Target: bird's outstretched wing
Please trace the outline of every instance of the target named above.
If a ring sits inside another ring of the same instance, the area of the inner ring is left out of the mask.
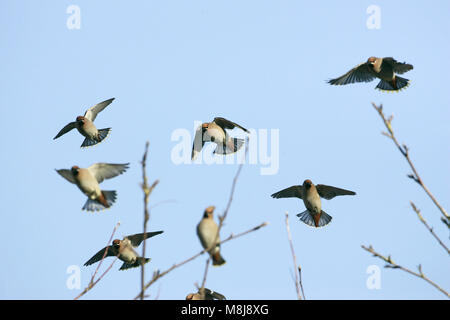
[[[100,184],[103,180],[112,178],[121,174],[127,170],[129,166],[129,163],[123,164],[118,164],[100,163],[96,163],[87,168],[91,174],[92,174]]]
[[[58,138],[68,132],[75,128],[76,128],[77,124],[76,122],[71,122],[68,124],[63,128],[59,131],[59,133],[52,139],[54,140]]]
[[[276,198],[285,198],[296,197],[302,199],[302,190],[304,188],[300,185],[296,185],[282,190],[271,195],[271,197]]]
[[[154,232],[147,232],[144,238],[144,233],[140,233],[132,235],[127,236],[126,239],[127,237],[130,241],[133,247],[138,247],[144,239],[148,239],[149,238],[160,234],[164,232],[165,231],[158,231]]]
[[[55,169],[57,172],[59,174],[68,181],[75,184],[76,182],[71,170],[65,169],[58,169],[60,170]]]
[[[405,63],[401,63],[395,60],[394,58],[390,57],[388,58],[383,58],[383,61],[386,61],[391,63],[393,68],[393,71],[398,74],[402,74],[413,69],[413,65]]]
[[[115,98],[111,98],[111,99],[106,100],[97,104],[90,108],[86,111],[84,117],[85,117],[93,122],[95,119],[98,113],[105,109],[108,105],[112,103]]]
[[[332,85],[344,85],[357,82],[369,82],[373,80],[375,76],[370,68],[368,63],[362,63],[357,66],[342,76],[334,79],[329,80],[328,83]]]
[[[250,132],[245,128],[236,123],[221,117],[217,117],[212,121],[214,122],[221,127],[225,132],[225,129],[233,129],[236,127],[237,127],[248,133]]]
[[[198,153],[200,153],[203,147],[205,142],[203,138],[204,131],[205,131],[201,124],[197,129],[195,134],[194,139],[192,151],[191,156],[191,160],[194,160],[196,157]]]
[[[99,251],[87,261],[84,265],[84,266],[88,266],[101,260],[102,259],[104,254],[105,254],[105,250],[107,250],[105,257],[105,258],[111,256],[115,256],[118,254],[114,248],[115,247],[109,246],[107,246]]]
[[[330,186],[319,184],[315,186],[320,196],[321,197],[326,199],[329,200],[337,196],[346,195],[356,195],[356,193],[355,192]]]

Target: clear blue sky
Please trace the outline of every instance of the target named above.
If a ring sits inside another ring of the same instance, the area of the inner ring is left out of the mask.
[[[176,165],[171,161],[172,133],[179,128],[193,131],[194,121],[209,121],[220,115],[251,129],[279,129],[279,169],[276,175],[260,175],[261,164],[245,164],[222,236],[237,233],[265,221],[271,223],[266,228],[224,245],[222,249],[227,265],[210,269],[207,286],[232,299],[294,299],[296,295],[291,276],[293,267],[284,223],[284,211],[289,211],[295,249],[303,271],[303,283],[307,299],[439,299],[445,296],[424,282],[397,270],[383,269],[383,263],[360,248],[360,244],[372,244],[380,253],[391,254],[396,262],[414,269],[421,262],[425,273],[448,290],[450,286],[448,271],[449,258],[414,215],[408,203],[413,200],[439,235],[448,243],[448,231],[439,220],[440,214],[418,185],[406,178],[409,168],[390,140],[380,134],[384,128],[370,102],[384,103],[386,113],[395,115],[393,124],[399,140],[409,145],[412,157],[424,180],[443,206],[449,209],[450,105],[447,73],[450,69],[449,2],[373,1],[270,1],[6,1],[0,3],[0,91],[0,130],[2,175],[0,180],[2,255],[0,267],[0,299],[71,299],[81,291],[66,288],[67,266],[81,266],[81,287],[86,286],[96,266],[82,267],[83,263],[105,245],[117,220],[122,222],[116,234],[120,236],[141,232],[143,212],[140,162],[146,139],[151,143],[148,164],[148,178],[161,180],[151,197],[151,204],[171,200],[152,209],[149,230],[165,230],[164,234],[148,241],[151,260],[146,269],[149,276],[155,268],[165,269],[202,249],[194,231],[206,206],[215,205],[219,213],[224,210],[237,165]],[[102,188],[118,191],[118,201],[111,209],[95,215],[81,211],[86,196],[55,173],[54,169],[87,166],[96,162],[132,163],[124,175],[102,183]],[[370,56],[391,56],[414,65],[414,69],[403,76],[412,80],[410,87],[400,93],[388,94],[374,90],[376,82],[333,88],[325,80],[342,74]],[[294,216],[305,209],[300,199],[272,199],[269,194],[307,179],[356,191],[358,196],[323,200],[323,209],[333,217],[332,223],[323,229],[311,229]],[[53,142],[56,132],[93,104],[112,97],[117,99],[95,119],[98,127],[113,127],[110,137],[95,148],[79,149],[83,139],[75,130]],[[160,279],[148,292],[163,299],[183,299],[202,278],[206,255]],[[140,269],[119,272],[119,262],[85,299],[130,299],[138,293]],[[373,30],[366,28],[367,8],[374,3],[381,8],[381,29]],[[371,265],[381,266],[381,290],[368,290],[366,268]],[[66,7],[74,4],[81,8],[81,29],[68,30]]]

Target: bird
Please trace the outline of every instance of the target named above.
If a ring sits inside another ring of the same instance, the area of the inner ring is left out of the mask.
[[[271,197],[276,198],[285,198],[296,197],[302,199],[307,210],[301,213],[297,214],[301,221],[310,226],[315,227],[322,227],[331,222],[332,217],[322,210],[320,197],[329,200],[337,196],[344,195],[356,195],[355,192],[331,186],[319,184],[315,186],[309,178],[303,182],[303,185],[295,185],[272,194]]]
[[[245,132],[250,133],[247,129],[233,122],[221,117],[215,117],[213,121],[204,123],[197,128],[195,135],[191,156],[191,160],[195,159],[204,146],[205,142],[214,142],[217,146],[213,153],[223,155],[231,154],[239,150],[244,143],[244,139],[230,137],[225,129],[234,129],[235,127],[239,128]]]
[[[111,207],[116,199],[116,191],[109,191],[101,190],[99,185],[103,180],[112,178],[121,174],[129,168],[129,163],[121,164],[100,163],[96,163],[87,168],[81,168],[77,166],[72,166],[71,169],[60,169],[55,171],[68,181],[77,185],[78,187],[88,198],[82,210],[91,211],[99,211]]]
[[[84,266],[88,266],[99,261],[103,259],[103,256],[107,257],[112,256],[118,256],[118,258],[124,262],[119,270],[125,270],[131,268],[137,267],[146,263],[152,259],[148,258],[140,257],[138,253],[133,249],[139,246],[143,240],[147,239],[160,234],[164,231],[156,231],[154,232],[140,233],[124,237],[123,240],[115,239],[113,240],[112,244],[100,250],[85,263]]]
[[[186,296],[186,300],[226,300],[225,296],[217,292],[211,290],[207,288],[203,288],[204,293],[202,295],[201,290],[200,288],[197,293],[191,293]]]
[[[332,85],[344,85],[357,82],[369,82],[376,78],[382,79],[375,88],[376,89],[387,91],[398,91],[408,86],[410,80],[397,76],[397,74],[402,74],[413,69],[413,65],[405,63],[401,63],[390,57],[381,58],[375,57],[370,57],[366,62],[360,64],[342,76],[328,81]]]
[[[204,212],[203,217],[197,226],[197,234],[203,248],[206,249],[211,248],[209,252],[212,259],[212,266],[220,266],[226,263],[226,262],[220,253],[220,237],[218,233],[218,227],[217,223],[213,220],[213,213],[215,209],[215,206],[208,206]]]
[[[79,133],[85,137],[84,141],[80,147],[83,148],[95,145],[101,142],[110,134],[111,128],[106,128],[98,130],[93,123],[98,113],[105,109],[108,105],[112,103],[115,98],[111,98],[97,104],[90,108],[85,112],[84,116],[77,116],[75,121],[68,124],[62,129],[59,132],[53,139],[54,140],[65,134],[75,128],[79,131]]]

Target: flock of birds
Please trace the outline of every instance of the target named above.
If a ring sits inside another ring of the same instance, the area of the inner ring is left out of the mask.
[[[103,180],[113,178],[125,172],[129,168],[129,163],[120,164],[102,163],[96,163],[87,168],[81,168],[73,165],[71,169],[62,169],[56,170],[61,176],[71,183],[75,184],[87,198],[82,210],[91,211],[100,211],[111,207],[116,200],[117,191],[106,191],[101,189],[99,185]],[[401,63],[390,57],[382,58],[370,57],[367,61],[358,65],[340,77],[327,81],[332,85],[344,85],[357,82],[369,82],[377,78],[381,80],[375,88],[384,91],[399,91],[409,85],[409,80],[398,76],[414,68],[411,64]],[[346,195],[355,195],[355,192],[331,186],[320,184],[315,185],[307,178],[302,185],[295,185],[272,194],[273,198],[286,198],[295,197],[303,200],[306,210],[297,215],[303,223],[313,227],[322,227],[330,223],[332,217],[322,210],[320,198],[331,199],[337,196]],[[221,117],[216,117],[213,121],[204,123],[198,127],[195,134],[191,157],[194,161],[206,142],[216,143],[216,147],[213,153],[219,155],[228,155],[236,152],[244,145],[244,140],[230,136],[227,131],[238,128],[249,134],[247,129],[236,123]],[[112,244],[100,250],[85,263],[86,267],[101,260],[106,250],[106,256],[116,256],[124,262],[120,270],[137,267],[148,262],[149,258],[141,257],[133,248],[137,247],[146,239],[163,233],[162,231],[133,234],[120,239],[113,240]],[[95,105],[87,110],[83,116],[77,116],[75,121],[65,125],[53,139],[58,138],[76,128],[85,139],[81,145],[82,148],[96,145],[108,137],[111,128],[98,129],[94,124],[97,115],[113,102],[114,97]],[[205,209],[203,216],[197,227],[197,234],[204,249],[212,248],[209,253],[214,266],[224,265],[225,260],[220,253],[218,226],[213,217],[215,207],[211,206]],[[206,288],[201,297],[207,299],[226,299],[221,295]],[[186,296],[188,300],[197,299],[200,293],[193,293]]]

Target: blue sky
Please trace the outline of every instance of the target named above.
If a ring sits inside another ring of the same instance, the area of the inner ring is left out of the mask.
[[[383,263],[361,249],[360,244],[372,244],[379,253],[390,254],[397,263],[414,269],[420,262],[427,276],[449,290],[448,256],[420,223],[408,204],[412,199],[438,234],[448,243],[448,230],[440,223],[440,213],[419,187],[406,177],[410,169],[390,140],[380,134],[384,128],[370,102],[383,103],[387,114],[395,114],[393,125],[400,143],[407,143],[413,159],[423,179],[444,207],[449,209],[450,107],[447,77],[450,69],[449,2],[367,1],[332,2],[278,1],[10,1],[0,3],[1,74],[0,81],[0,131],[2,176],[0,183],[3,248],[0,269],[0,299],[72,299],[86,286],[96,266],[82,267],[83,263],[105,245],[116,223],[121,221],[118,237],[141,232],[143,213],[140,161],[146,140],[150,140],[148,178],[161,180],[151,197],[151,204],[163,202],[152,210],[148,229],[166,231],[148,242],[150,262],[146,267],[148,276],[157,268],[163,270],[201,250],[195,229],[206,206],[215,205],[219,214],[225,209],[237,165],[175,164],[170,155],[177,142],[170,140],[174,130],[193,131],[194,121],[209,121],[220,115],[254,130],[279,130],[279,171],[274,175],[261,175],[261,164],[244,165],[221,237],[243,231],[267,220],[268,227],[222,246],[226,266],[210,269],[206,286],[232,299],[296,299],[292,277],[292,263],[283,216],[288,210],[297,258],[302,267],[304,291],[308,299],[440,299],[445,296],[424,282],[397,270],[383,269]],[[57,174],[53,169],[88,166],[95,162],[130,163],[130,169],[119,177],[103,182],[101,187],[119,192],[117,203],[109,210],[95,214],[80,211],[86,197]],[[414,65],[414,69],[403,76],[412,80],[410,88],[392,95],[374,90],[376,82],[333,88],[325,80],[341,75],[370,56],[391,56]],[[271,199],[270,194],[308,178],[317,183],[332,185],[356,191],[358,196],[322,200],[323,209],[333,217],[332,224],[320,229],[309,228],[294,216],[305,209],[300,199]],[[79,149],[83,139],[75,130],[53,142],[56,132],[93,104],[115,96],[116,100],[95,119],[98,128],[113,127],[108,140],[93,148]],[[202,279],[206,255],[160,279],[148,292],[162,299],[183,299]],[[139,292],[140,269],[119,272],[119,262],[85,299],[130,299]],[[366,269],[373,264],[381,267],[381,290],[368,290]],[[69,290],[66,285],[68,266],[81,266],[81,290]],[[368,29],[366,9],[373,4],[381,8],[381,29]],[[67,29],[69,5],[78,5],[81,11],[81,29]]]

